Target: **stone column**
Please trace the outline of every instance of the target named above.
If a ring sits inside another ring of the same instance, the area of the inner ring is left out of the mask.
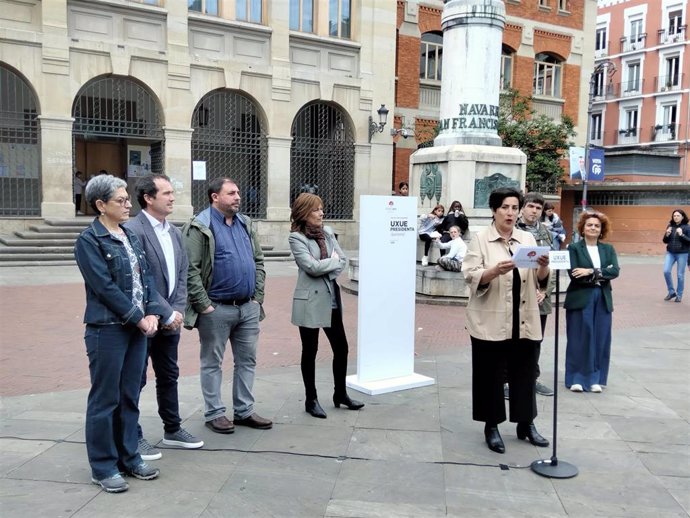
[[[267,210],[266,219],[270,221],[289,221],[290,215],[290,150],[292,141],[292,137],[268,137],[267,191]]]
[[[75,208],[72,197],[73,166],[72,153],[72,130],[74,118],[68,117],[57,117],[39,116],[41,137],[41,187],[42,193],[41,214],[42,218],[74,218]]]
[[[191,153],[191,142],[193,130],[189,128],[180,128],[164,127],[165,137],[165,174],[170,177],[175,193],[175,209],[171,219],[182,220],[189,218],[193,213],[191,197],[192,174]]]
[[[434,142],[435,146],[467,144],[501,146],[501,140],[497,133],[502,37],[505,20],[505,6],[503,0],[450,0],[445,4],[442,16],[443,42],[443,75],[441,84],[440,131]]]

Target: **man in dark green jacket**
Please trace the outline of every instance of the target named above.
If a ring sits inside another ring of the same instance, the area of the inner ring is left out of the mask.
[[[233,433],[236,424],[261,429],[270,429],[273,423],[255,413],[253,390],[256,362],[256,350],[259,333],[259,322],[264,316],[262,307],[265,282],[264,256],[251,220],[239,212],[241,199],[238,186],[229,177],[211,180],[208,190],[210,207],[200,213],[184,226],[182,233],[189,260],[187,287],[188,297],[184,324],[187,329],[198,328],[201,347],[200,356],[200,379],[205,405],[206,426],[216,433]],[[234,358],[233,389],[234,423],[225,416],[226,408],[221,398],[223,356],[229,338]]]

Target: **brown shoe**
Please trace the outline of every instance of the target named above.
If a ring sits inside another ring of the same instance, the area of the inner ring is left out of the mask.
[[[226,434],[230,434],[234,432],[234,423],[224,416],[219,417],[205,423],[205,426],[209,428],[213,431],[217,433]]]
[[[263,418],[255,413],[246,418],[242,419],[235,417],[234,421],[236,425],[241,426],[246,426],[257,429],[271,429],[273,424],[270,420]]]

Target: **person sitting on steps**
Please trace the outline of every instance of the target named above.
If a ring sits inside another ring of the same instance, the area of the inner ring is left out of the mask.
[[[444,206],[439,204],[434,207],[432,211],[428,214],[420,217],[419,227],[418,231],[420,240],[424,241],[424,254],[421,263],[422,266],[427,266],[429,252],[432,242],[440,236],[436,229],[442,222],[445,209]]]

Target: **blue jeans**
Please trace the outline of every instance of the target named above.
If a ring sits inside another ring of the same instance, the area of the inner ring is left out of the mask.
[[[141,374],[144,367],[146,354],[146,337],[135,326],[115,324],[116,325],[86,325],[85,341],[89,364],[91,388],[88,396],[85,429],[87,451],[93,477],[98,480],[112,476],[124,469],[132,469],[143,461],[138,452],[137,424],[139,416],[138,403],[140,391]]]
[[[252,392],[255,377],[257,344],[259,333],[259,324],[260,304],[251,301],[240,306],[216,304],[213,312],[199,315],[197,322],[200,340],[200,381],[205,404],[205,418],[207,422],[225,415],[226,409],[221,397],[222,379],[222,365],[227,341],[230,340],[234,360],[233,381],[233,409],[235,418],[243,419],[253,414],[254,397]]]
[[[665,257],[664,268],[664,275],[669,295],[675,294],[680,297],[682,297],[684,289],[684,285],[685,271],[688,265],[688,253],[673,253],[667,252]],[[672,271],[674,263],[677,263],[677,286],[675,290],[673,286]]]
[[[179,413],[178,384],[179,370],[177,362],[178,358],[178,346],[180,339],[180,334],[163,334],[159,333],[152,338],[148,339],[147,349],[155,374],[156,393],[158,409],[158,413],[164,425],[164,432],[169,433],[175,433],[180,429],[181,419]],[[145,363],[141,379],[140,389],[144,388],[147,382],[147,361]],[[138,425],[138,438],[143,437],[143,432],[140,425]]]

